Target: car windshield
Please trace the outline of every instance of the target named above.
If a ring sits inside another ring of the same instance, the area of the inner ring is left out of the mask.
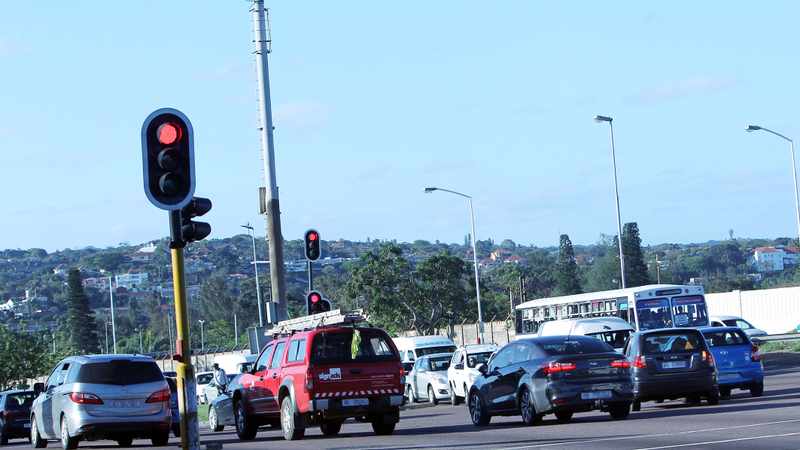
[[[595,338],[615,348],[622,348],[624,347],[631,332],[630,330],[619,330],[615,331],[609,331],[597,333],[592,333],[585,335],[587,336]]]
[[[30,408],[33,402],[34,398],[33,393],[21,393],[17,394],[12,394],[8,396],[6,401],[5,408],[9,410],[14,410],[21,409]]]
[[[316,363],[368,362],[375,361],[398,361],[399,357],[390,344],[390,340],[385,333],[372,329],[363,329],[351,330],[347,329],[328,332],[321,332],[315,335],[312,345],[312,361]],[[356,342],[354,343],[354,334]]]
[[[155,362],[149,361],[114,360],[109,362],[93,363],[82,365],[77,375],[76,382],[96,384],[126,385],[155,382],[163,380],[163,375]]]
[[[445,371],[449,368],[450,362],[451,357],[440,357],[436,358],[429,358],[429,371]]]
[[[440,353],[451,353],[455,352],[456,348],[454,345],[449,345],[445,346],[439,346],[435,347],[419,348],[415,349],[415,353],[418,358],[427,355],[435,354]]]
[[[697,333],[691,332],[663,332],[665,333],[649,334],[644,336],[642,348],[645,355],[671,353],[688,353],[697,351],[702,348],[701,336]]]
[[[213,374],[209,373],[205,373],[207,374],[201,374],[197,376],[197,384],[206,384],[210,383],[213,378]]]
[[[486,364],[493,353],[494,352],[483,352],[481,353],[476,353],[468,354],[467,359],[467,366],[470,368],[474,368],[481,364]]]
[[[735,326],[740,328],[744,330],[754,328],[751,324],[742,319],[731,319],[727,320],[724,320],[723,323],[728,326]]]
[[[573,339],[564,339],[562,340],[550,340],[537,342],[547,354],[552,356],[559,355],[569,355],[588,354],[614,352],[613,348],[601,341],[596,339],[583,339],[579,340]]]
[[[739,345],[743,345],[748,344],[748,340],[745,334],[738,330],[728,330],[726,331],[711,331],[703,333],[708,344],[712,347]]]
[[[663,328],[672,328],[673,326],[669,302],[668,298],[660,298],[647,300],[636,302],[639,330],[645,330]]]

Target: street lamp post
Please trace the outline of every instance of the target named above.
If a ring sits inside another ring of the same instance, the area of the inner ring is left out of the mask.
[[[798,185],[796,168],[794,143],[792,139],[784,135],[769,129],[755,125],[749,125],[746,129],[747,132],[760,131],[765,131],[781,138],[789,142],[790,146],[791,160],[792,171],[794,184],[795,206],[796,212],[796,220],[798,231],[798,238],[800,241],[800,195],[798,192]]]
[[[113,290],[113,280],[112,276],[108,276],[109,283],[110,305],[111,318],[112,338],[114,354],[117,354],[117,342],[116,338],[115,315],[114,299]]]
[[[197,321],[200,323],[201,333],[201,352],[204,352],[204,326],[205,320],[201,319]]]
[[[259,279],[257,259],[256,242],[254,233],[254,229],[249,223],[245,225],[240,226],[249,230],[252,239],[253,255],[253,265],[255,273],[256,293],[257,297],[259,326],[263,328],[264,324],[262,306],[261,292]]]
[[[622,239],[622,227],[619,200],[617,173],[615,154],[615,148],[613,126],[613,118],[608,116],[596,115],[594,119],[597,122],[605,122],[609,124],[610,133],[611,151],[613,171],[617,219],[618,231],[618,245],[620,265],[621,289],[626,288],[625,274],[624,269],[624,259]]]
[[[105,351],[107,355],[109,352],[109,339],[108,328],[110,324],[110,322],[106,321],[105,324]]]
[[[476,296],[478,312],[478,325],[479,329],[478,340],[479,344],[484,342],[484,326],[482,318],[479,273],[476,244],[475,225],[475,217],[472,200],[471,196],[459,192],[437,187],[428,187],[423,191],[426,193],[431,193],[435,191],[441,191],[460,196],[467,199],[471,218],[471,241],[473,252],[473,257],[475,277]]]
[[[142,340],[143,333],[143,329],[140,328],[139,331],[139,342],[140,352],[138,353],[142,354],[144,353],[143,350],[143,338]]]

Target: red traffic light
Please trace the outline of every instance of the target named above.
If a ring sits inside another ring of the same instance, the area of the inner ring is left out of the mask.
[[[164,145],[171,145],[179,141],[182,137],[182,129],[177,125],[171,122],[165,122],[159,126],[156,133],[158,142]]]
[[[320,295],[316,293],[313,293],[309,295],[309,298],[312,303],[317,303],[321,300],[321,296]]]
[[[311,241],[316,241],[318,238],[318,234],[314,232],[310,232],[308,235],[308,240]]]

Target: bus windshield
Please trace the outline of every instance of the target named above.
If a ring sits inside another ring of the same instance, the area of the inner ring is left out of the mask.
[[[672,297],[672,309],[674,321],[676,327],[690,327],[707,326],[709,322],[705,301],[703,296],[697,295],[691,296]]]
[[[638,326],[639,330],[643,330],[663,328],[669,328],[673,327],[673,323],[669,300],[666,298],[655,298],[636,302],[636,307],[638,319]]]

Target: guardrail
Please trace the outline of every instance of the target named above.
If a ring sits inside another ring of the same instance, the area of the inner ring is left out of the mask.
[[[780,334],[763,336],[753,337],[752,340],[759,342],[774,342],[785,341],[800,340],[800,333],[792,333],[788,334]]]

